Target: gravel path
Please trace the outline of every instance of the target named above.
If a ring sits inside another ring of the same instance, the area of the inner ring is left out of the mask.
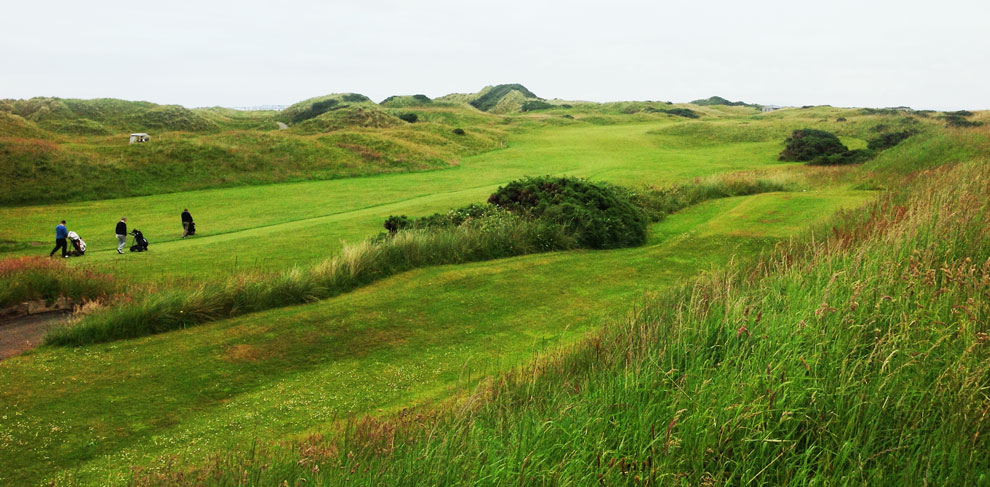
[[[52,311],[43,313],[24,316],[10,320],[0,322],[0,360],[2,360],[37,346],[41,343],[44,335],[51,327],[59,326],[70,313],[69,311]]]

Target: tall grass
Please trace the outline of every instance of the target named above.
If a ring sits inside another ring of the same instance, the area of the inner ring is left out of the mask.
[[[392,275],[423,266],[454,264],[542,252],[575,248],[578,244],[561,227],[538,221],[504,217],[487,219],[462,226],[430,231],[416,230],[402,232],[383,241],[369,241],[344,246],[340,254],[309,269],[294,268],[274,275],[254,274],[241,275],[221,282],[209,283],[191,291],[172,290],[149,294],[132,302],[85,317],[75,326],[53,330],[45,338],[45,343],[53,345],[81,345],[149,335],[252,312],[329,298]]]
[[[990,294],[990,165],[985,159],[974,165],[928,170],[864,211],[846,213],[807,242],[785,244],[757,264],[708,274],[687,285],[647,299],[631,318],[591,337],[575,348],[543,359],[484,385],[474,395],[443,411],[356,420],[292,448],[276,446],[222,454],[200,469],[167,467],[138,473],[134,485],[210,485],[366,485],[985,485],[990,482]]]
[[[107,298],[120,290],[120,286],[111,276],[77,267],[68,267],[63,260],[35,256],[0,259],[0,310],[23,302],[41,300],[53,302],[61,298],[67,298],[77,302]]]
[[[667,216],[687,207],[709,200],[730,197],[750,195],[771,192],[792,190],[795,185],[784,177],[758,177],[752,174],[738,174],[716,177],[687,184],[682,184],[664,188],[652,187],[633,192],[632,198],[635,203],[646,211],[652,221],[661,221]]]

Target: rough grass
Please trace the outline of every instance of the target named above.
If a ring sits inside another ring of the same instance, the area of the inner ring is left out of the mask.
[[[42,300],[52,303],[60,298],[67,298],[79,303],[90,300],[104,299],[118,292],[122,286],[111,276],[77,267],[68,267],[63,260],[43,257],[17,257],[0,259],[0,309],[5,308],[29,301]]]
[[[241,275],[222,282],[207,284],[191,290],[180,289],[149,294],[139,299],[86,317],[71,327],[54,329],[45,336],[45,343],[52,345],[82,345],[145,336],[248,313],[328,298],[398,273],[425,266],[462,263],[574,248],[578,245],[561,227],[543,222],[512,218],[489,218],[474,224],[428,231],[411,229],[379,242],[365,241],[355,245],[345,245],[339,256],[325,261],[310,269],[295,268],[273,275]]]
[[[221,455],[196,471],[167,467],[142,473],[132,485],[196,484],[229,486],[244,478],[259,484],[351,485],[373,483],[393,485],[595,485],[799,485],[845,483],[861,485],[980,485],[987,482],[990,385],[990,232],[985,224],[990,215],[990,160],[971,165],[927,171],[864,211],[843,214],[813,240],[785,245],[756,265],[713,272],[685,286],[647,298],[630,319],[591,337],[574,349],[545,358],[486,384],[470,397],[447,408],[350,421],[324,435],[315,435],[291,449],[271,445]]]

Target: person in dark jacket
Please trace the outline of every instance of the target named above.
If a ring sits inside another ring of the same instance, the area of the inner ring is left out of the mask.
[[[61,254],[63,258],[68,257],[67,244],[67,237],[68,233],[65,220],[62,220],[55,228],[56,235],[55,246],[48,256],[52,257],[57,250],[61,249]]]
[[[190,228],[193,223],[193,219],[189,213],[188,209],[184,209],[181,215],[181,220],[183,228],[182,238],[184,238],[190,234]]]
[[[119,244],[117,250],[119,254],[124,254],[123,249],[126,244],[127,238],[127,232],[126,217],[122,217],[120,221],[117,223],[115,231]]]

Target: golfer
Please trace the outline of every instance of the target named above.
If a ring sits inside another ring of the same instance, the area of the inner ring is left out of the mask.
[[[181,221],[183,229],[182,239],[189,235],[190,227],[193,223],[193,219],[189,213],[188,209],[184,209],[181,215]]]
[[[119,244],[117,250],[119,254],[124,254],[123,249],[126,244],[127,238],[127,232],[126,217],[122,217],[120,221],[116,225],[115,231]]]
[[[57,250],[61,249],[61,254],[63,258],[68,257],[67,244],[67,240],[66,240],[68,233],[66,226],[65,227],[66,221],[62,220],[55,228],[56,237],[55,242],[55,246],[50,253],[51,258]]]

